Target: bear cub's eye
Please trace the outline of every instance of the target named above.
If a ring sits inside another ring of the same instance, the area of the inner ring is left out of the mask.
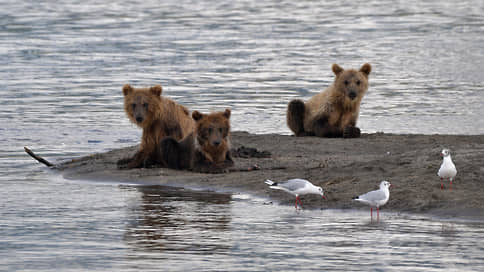
[[[130,105],[133,107],[131,108],[135,109],[136,108],[136,104],[134,103]]]
[[[148,103],[144,103],[143,106],[144,108],[148,108]]]
[[[357,80],[356,84],[359,86],[361,83],[361,81],[359,80]]]
[[[344,83],[345,85],[349,85],[349,81],[347,80],[345,80]]]

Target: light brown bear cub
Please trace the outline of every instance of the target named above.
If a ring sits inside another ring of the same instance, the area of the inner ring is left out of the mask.
[[[368,78],[371,71],[371,65],[366,63],[358,71],[353,69],[345,70],[336,64],[333,64],[332,69],[336,77],[333,84],[323,91],[313,96],[305,103],[301,100],[293,100],[288,104],[287,117],[287,126],[298,136],[340,137],[349,138],[360,137],[361,131],[356,125],[359,114],[360,103],[368,88]]]
[[[137,153],[132,157],[118,161],[119,168],[135,168],[155,166],[164,166],[160,156],[160,144],[163,138],[170,136],[178,140],[182,139],[194,131],[194,121],[190,116],[187,108],[181,105],[168,98],[161,96],[162,91],[162,87],[159,85],[147,88],[134,88],[128,84],[123,86],[124,102],[124,109],[129,119],[135,124],[143,130],[140,147]]]
[[[216,173],[223,172],[229,167],[233,165],[233,161],[230,155],[230,123],[229,119],[231,114],[230,108],[222,112],[218,112],[207,114],[203,114],[197,111],[192,112],[192,116],[196,123],[193,137],[186,137],[182,142],[172,138],[165,138],[161,143],[162,156],[168,167],[176,169],[188,169],[200,172]]]

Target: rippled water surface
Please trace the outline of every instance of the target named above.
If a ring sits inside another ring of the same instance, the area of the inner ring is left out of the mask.
[[[281,206],[240,194],[230,195],[153,186],[136,187],[105,184],[67,183],[61,180],[52,180],[49,176],[49,180],[38,180],[36,185],[31,183],[29,193],[20,193],[9,187],[8,206],[2,207],[0,265],[11,270],[46,270],[65,271],[69,270],[110,271],[252,271],[283,270],[353,271],[362,270],[402,271],[481,271],[484,267],[484,247],[478,238],[484,235],[483,222],[444,221],[425,217],[390,213],[382,210],[380,223],[370,222],[368,211],[328,210],[297,211],[291,206]]]
[[[75,271],[206,270],[229,271],[293,270],[468,271],[484,271],[482,222],[443,221],[435,218],[386,213],[381,224],[369,224],[367,211],[294,211],[291,207],[267,204],[267,200],[159,187],[143,187],[106,183],[67,181],[34,162],[23,153],[22,147],[28,145],[51,160],[57,161],[138,143],[141,132],[125,118],[122,107],[121,85],[130,83],[136,86],[163,85],[164,94],[193,109],[205,111],[232,108],[232,128],[256,133],[290,133],[285,124],[285,106],[294,97],[307,98],[328,86],[334,78],[330,68],[332,63],[356,69],[366,62],[371,63],[370,88],[362,103],[359,124],[363,132],[467,134],[484,134],[484,73],[484,1],[203,1],[3,1],[0,11],[0,177],[3,195],[0,201],[0,267],[6,271],[32,270]]]

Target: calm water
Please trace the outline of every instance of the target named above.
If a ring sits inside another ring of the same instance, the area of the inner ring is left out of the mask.
[[[29,270],[72,271],[215,270],[220,271],[305,270],[484,271],[483,222],[448,221],[424,216],[384,213],[381,224],[370,224],[367,211],[343,211],[321,210],[295,212],[291,206],[282,206],[246,195],[227,195],[166,188],[67,180],[37,164],[23,153],[24,144],[55,161],[137,144],[141,132],[126,119],[122,110],[121,86],[127,82],[139,87],[162,83],[165,94],[193,109],[205,111],[232,108],[234,129],[260,133],[290,133],[285,124],[285,106],[294,97],[307,98],[333,82],[331,63],[357,68],[365,62],[371,63],[370,89],[362,104],[359,125],[364,132],[472,134],[484,134],[484,82],[484,1],[367,1],[361,4],[351,1],[219,1],[200,3],[196,1],[83,1],[18,1],[2,0],[0,13],[0,179],[3,194],[0,200],[0,270],[10,271]]]

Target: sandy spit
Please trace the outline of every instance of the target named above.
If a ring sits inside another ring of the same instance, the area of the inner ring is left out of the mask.
[[[361,204],[351,201],[352,197],[377,188],[381,180],[388,180],[393,184],[389,202],[381,209],[399,212],[428,213],[442,217],[454,217],[484,220],[484,188],[483,184],[484,170],[484,135],[402,135],[378,133],[374,134],[363,134],[361,138],[353,139],[334,139],[311,137],[297,137],[273,134],[256,135],[245,132],[233,132],[232,137],[232,147],[236,149],[243,146],[270,152],[270,156],[263,158],[252,157],[246,158],[234,157],[235,165],[229,173],[217,174],[206,174],[160,168],[123,170],[116,169],[116,160],[135,154],[137,146],[129,147],[92,155],[62,163],[57,167],[67,179],[82,179],[80,180],[127,182],[134,184],[155,184],[181,187],[189,189],[203,189],[221,192],[244,193],[267,198],[271,201],[285,205],[294,205],[294,197],[281,191],[269,189],[264,182],[267,178],[276,181],[294,178],[304,178],[324,188],[327,200],[322,200],[320,196],[302,196],[303,209],[347,209],[351,208],[368,209]],[[451,192],[448,188],[449,183],[444,181],[445,189],[440,190],[440,178],[436,175],[442,161],[440,151],[444,148],[449,148],[458,173]],[[258,165],[261,170],[245,171],[254,165]]]

